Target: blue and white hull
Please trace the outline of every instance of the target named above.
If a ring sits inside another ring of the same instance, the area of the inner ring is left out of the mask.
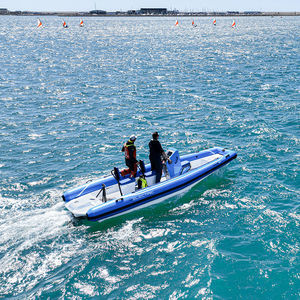
[[[113,176],[105,177],[93,182],[77,188],[68,191],[64,193],[63,198],[66,203],[66,208],[76,217],[85,217],[90,220],[95,221],[100,221],[134,211],[148,206],[153,205],[173,196],[185,193],[203,179],[236,158],[237,154],[233,151],[216,147],[196,153],[180,156],[175,148],[167,151],[168,155],[172,161],[172,164],[167,163],[167,169],[164,173],[160,183],[155,184],[155,173],[150,170],[150,165],[146,165],[145,177],[149,186],[142,189],[137,189],[136,181],[129,178],[128,176],[122,177],[118,180]],[[104,186],[105,190],[105,198],[101,190]],[[137,177],[141,175],[141,171],[139,171]]]

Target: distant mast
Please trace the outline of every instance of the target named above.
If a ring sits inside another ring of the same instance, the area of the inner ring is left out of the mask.
[[[180,25],[179,24],[177,19],[175,25],[176,26]]]
[[[80,25],[78,26],[82,27],[84,26],[84,25],[82,18],[80,21]]]
[[[213,20],[213,25],[216,26],[216,19]]]
[[[38,19],[38,23],[37,27],[40,28],[38,27],[42,27],[42,23],[40,19]]]
[[[232,26],[230,27],[235,28],[236,26],[236,24],[234,20],[233,21]]]

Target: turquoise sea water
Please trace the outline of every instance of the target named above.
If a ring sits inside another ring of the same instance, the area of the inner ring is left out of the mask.
[[[299,157],[300,153],[299,118],[299,52],[300,18],[293,17],[275,18],[236,18],[237,28],[232,29],[230,18],[219,18],[215,28],[209,18],[195,18],[198,28],[192,28],[190,18],[179,19],[180,27],[174,27],[175,18],[86,18],[84,28],[79,28],[79,18],[66,18],[70,28],[62,29],[62,20],[56,17],[41,18],[45,28],[36,29],[36,17],[2,17],[0,22],[0,298],[58,298],[133,299],[137,298],[182,299],[200,298],[207,299],[299,299]],[[138,157],[148,162],[148,145],[153,130],[159,130],[163,148],[177,147],[182,155],[217,145],[237,151],[238,158],[220,171],[201,182],[185,195],[104,223],[94,223],[74,220],[64,207],[61,196],[65,190],[106,174],[115,166],[125,166],[120,147],[132,133],[137,135]]]

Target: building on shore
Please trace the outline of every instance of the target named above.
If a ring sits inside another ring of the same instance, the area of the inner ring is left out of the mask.
[[[238,11],[227,11],[227,15],[237,15],[241,13]]]
[[[106,11],[100,10],[93,10],[89,12],[90,14],[95,15],[106,15]]]
[[[140,10],[140,14],[147,15],[166,15],[167,13],[167,9],[165,8],[141,8]]]
[[[259,11],[244,11],[243,14],[246,15],[257,15],[255,16],[260,15],[263,13]]]
[[[0,12],[1,16],[3,14],[8,14],[9,13],[8,9],[4,8],[0,8]]]

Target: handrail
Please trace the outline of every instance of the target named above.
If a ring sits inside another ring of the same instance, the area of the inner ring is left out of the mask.
[[[76,197],[73,198],[77,198],[81,196],[81,194],[92,184],[87,185]],[[88,180],[87,182],[89,182]],[[92,183],[93,183],[93,182],[92,181]]]

